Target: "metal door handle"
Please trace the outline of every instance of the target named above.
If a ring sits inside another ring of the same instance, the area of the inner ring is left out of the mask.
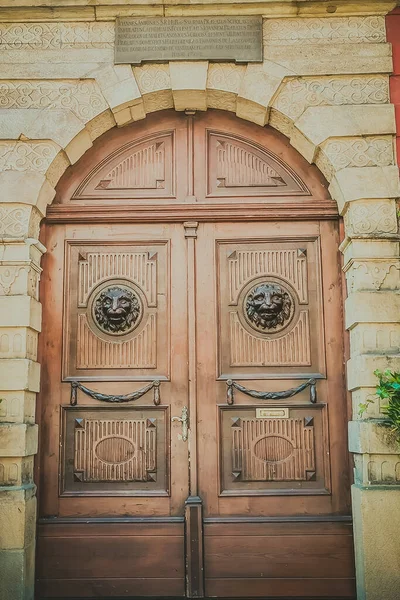
[[[182,409],[181,417],[175,416],[171,418],[171,422],[177,421],[182,423],[182,441],[186,442],[188,438],[188,432],[189,422],[188,413],[188,409],[185,405]]]

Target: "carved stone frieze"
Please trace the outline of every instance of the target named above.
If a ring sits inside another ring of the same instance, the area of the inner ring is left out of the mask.
[[[370,323],[359,323],[350,330],[350,343],[354,355],[371,354],[393,354],[397,353],[400,346],[400,323],[382,323],[378,326]]]
[[[106,333],[114,335],[123,335],[131,332],[139,322],[142,314],[142,306],[139,298],[134,291],[126,286],[116,285],[112,285],[100,291],[94,299],[92,309],[94,322],[100,329]]]
[[[210,63],[208,70],[207,81],[207,89],[231,92],[237,94],[240,88],[241,82],[245,73],[246,68],[242,65],[237,65],[226,63]]]
[[[316,164],[324,173],[330,179],[334,172],[341,169],[350,167],[385,166],[394,165],[393,140],[391,136],[368,136],[366,137],[339,138],[329,140],[322,145],[321,150],[317,157]]]
[[[355,463],[355,477],[356,483],[360,483],[364,485],[400,485],[400,460],[399,455],[385,454],[376,454],[358,455],[354,455]]]
[[[16,170],[17,171],[37,171],[41,173],[45,173],[59,151],[59,147],[55,144],[48,141],[41,142],[9,141],[0,141],[0,171]]]
[[[18,206],[5,204],[0,204],[0,237],[9,238],[19,238],[28,237],[30,226],[30,220],[32,211],[32,207],[23,205]]]
[[[37,360],[37,351],[38,333],[32,329],[19,327],[17,328],[2,328],[0,335],[0,358],[26,358],[32,360]]]
[[[162,90],[171,89],[171,83],[168,64],[146,64],[140,67],[134,67],[133,71],[140,91],[142,94],[146,94]]]
[[[390,201],[370,201],[366,202],[360,201],[350,203],[349,207],[345,213],[344,218],[346,233],[349,237],[356,236],[378,236],[381,234],[392,234],[397,232],[398,228],[398,224],[395,203]]]
[[[97,139],[101,135],[116,125],[115,118],[110,110],[106,110],[87,123],[86,128],[92,140]]]
[[[246,296],[244,312],[247,319],[251,326],[258,331],[278,332],[284,328],[289,322],[293,315],[294,303],[292,298],[288,291],[280,284],[268,281],[258,284],[252,288]]]
[[[87,22],[35,23],[19,23],[0,23],[0,50],[12,50],[41,49],[45,50],[73,48],[113,48],[115,36],[115,27],[114,22]]]
[[[24,271],[28,271],[28,267],[15,265],[9,266],[0,265],[0,291],[2,291],[4,295],[9,295],[11,292],[13,287],[20,275]]]
[[[209,89],[207,92],[207,104],[208,108],[213,108],[232,112],[236,112],[237,99],[237,95],[235,93]]]
[[[345,270],[349,289],[353,291],[374,289],[378,291],[383,288],[396,290],[400,288],[399,269],[400,271],[400,261],[396,259],[379,259],[373,258],[371,259],[365,259],[361,261],[357,260],[353,260],[348,263]]]
[[[358,76],[324,77],[307,77],[290,79],[285,81],[272,106],[295,121],[308,107],[318,106],[374,104],[389,103],[389,92],[388,77],[381,75]]]
[[[63,109],[70,110],[78,117],[85,122],[109,108],[97,84],[90,80],[79,81],[9,80],[0,83],[0,106],[4,109],[30,108],[35,109]]]
[[[358,17],[304,18],[264,19],[264,43],[274,45],[319,44],[347,44],[370,43],[382,43],[386,42],[385,20],[383,16],[362,16]]]

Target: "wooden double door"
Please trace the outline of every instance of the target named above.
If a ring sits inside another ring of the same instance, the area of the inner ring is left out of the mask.
[[[142,217],[143,185],[155,177],[151,205],[174,192],[179,200],[179,168],[168,185],[168,144],[164,128],[150,151],[148,138],[138,137],[148,150],[130,150],[125,172],[111,151],[113,164],[92,170],[101,188],[88,176],[78,190],[81,195],[107,190],[115,204],[106,209],[100,204],[80,203],[60,189],[70,203],[56,205],[43,228],[43,240],[48,249],[42,279],[44,309],[41,348],[42,376],[40,432],[37,594],[39,598],[206,597],[354,598],[352,537],[348,501],[349,471],[345,437],[347,413],[343,381],[343,335],[337,221],[332,218],[264,218],[250,194],[273,176],[260,162],[260,147],[252,144],[253,160],[244,154],[255,130],[246,127],[236,151],[221,145],[226,155],[204,160],[196,170],[196,124],[174,115],[166,120],[176,137],[169,157],[173,163],[179,155],[179,130],[184,131],[185,173],[195,173],[174,218],[156,211],[152,223]],[[235,195],[240,187],[243,217],[226,218],[227,197]],[[223,134],[204,119],[199,121],[199,141]],[[213,181],[224,160],[227,171],[214,192],[203,180]],[[122,180],[138,200],[136,206],[121,199]],[[196,176],[207,193],[202,207],[196,187]]]

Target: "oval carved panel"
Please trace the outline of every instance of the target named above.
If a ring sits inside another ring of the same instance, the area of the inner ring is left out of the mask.
[[[254,445],[253,451],[255,456],[261,460],[266,462],[273,463],[284,461],[292,455],[294,448],[290,441],[280,436],[267,436],[258,440]]]
[[[123,437],[115,436],[104,438],[97,443],[95,450],[95,454],[97,458],[103,462],[110,464],[120,464],[128,462],[135,454],[135,446],[131,441]]]

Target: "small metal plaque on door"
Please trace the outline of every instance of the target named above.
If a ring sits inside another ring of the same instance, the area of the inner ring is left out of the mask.
[[[289,408],[275,407],[271,408],[260,408],[256,409],[256,418],[280,418],[285,419],[289,418]]]

